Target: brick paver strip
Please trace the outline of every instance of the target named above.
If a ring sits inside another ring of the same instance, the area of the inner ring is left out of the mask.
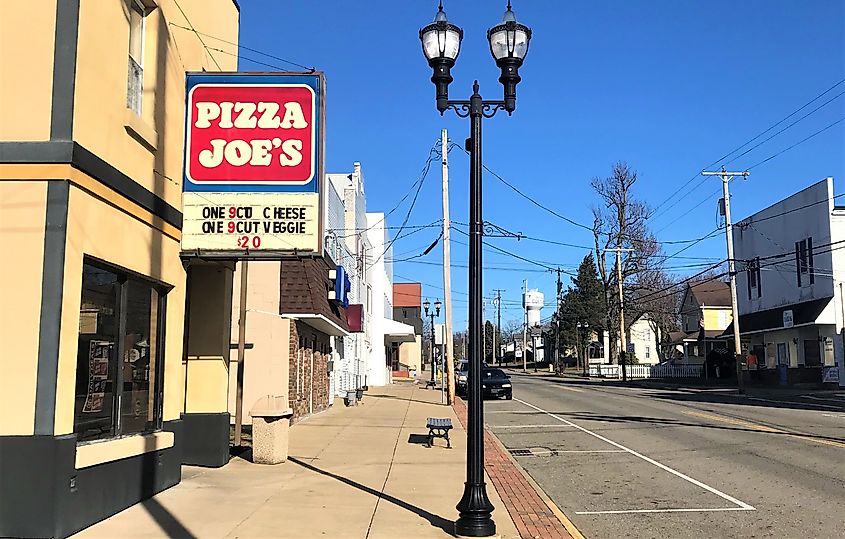
[[[485,470],[512,518],[522,539],[573,539],[573,536],[528,480],[489,430],[485,428]],[[465,402],[457,397],[453,406],[456,414],[466,429],[467,411]],[[575,539],[583,538],[579,533]]]

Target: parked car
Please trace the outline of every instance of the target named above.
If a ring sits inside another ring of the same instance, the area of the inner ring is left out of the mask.
[[[500,369],[494,368],[486,368],[482,370],[482,393],[484,398],[504,398],[508,400],[512,400],[512,385],[510,377],[506,373]]]
[[[468,377],[469,361],[467,360],[462,360],[457,363],[455,371],[456,392],[460,395],[465,395],[466,393]],[[488,364],[483,361],[483,368],[487,368]]]

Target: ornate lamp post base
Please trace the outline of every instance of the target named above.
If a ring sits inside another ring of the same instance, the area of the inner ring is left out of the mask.
[[[478,484],[465,483],[465,488],[463,496],[456,507],[459,512],[459,517],[455,524],[455,534],[460,537],[488,537],[496,534],[496,526],[492,518],[492,512],[494,508],[487,496],[485,482]]]

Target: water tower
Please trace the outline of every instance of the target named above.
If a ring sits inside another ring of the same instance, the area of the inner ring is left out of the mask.
[[[523,306],[527,312],[527,322],[529,327],[538,326],[540,325],[541,317],[541,311],[544,305],[544,294],[537,289],[529,289],[523,295]]]

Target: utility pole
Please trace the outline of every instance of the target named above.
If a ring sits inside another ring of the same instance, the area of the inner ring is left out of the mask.
[[[486,359],[486,335],[487,327],[486,310],[487,300],[485,299],[481,301],[483,301],[482,308],[483,330],[482,335],[483,339],[482,346],[482,366]]]
[[[494,289],[496,296],[494,300],[494,303],[497,309],[497,324],[494,330],[493,340],[494,354],[494,365],[501,365],[501,357],[499,350],[501,343],[497,347],[496,334],[497,331],[501,336],[501,293],[505,291],[504,289]]]
[[[527,368],[527,330],[528,326],[527,293],[527,279],[524,280],[523,293],[524,321],[523,336],[523,348],[522,352],[523,362],[523,372],[526,372]]]
[[[562,289],[561,274],[561,270],[559,266],[556,270],[557,275],[556,300],[556,309],[557,317],[556,321],[555,348],[555,372],[557,375],[560,371],[560,338],[561,316],[561,309],[560,309]]]
[[[447,404],[453,404],[455,396],[455,389],[453,349],[452,308],[451,285],[450,250],[450,226],[448,180],[448,143],[447,130],[442,128],[441,135],[442,184],[443,232],[443,248],[445,324],[444,351],[445,376],[447,377]]]
[[[617,283],[619,307],[620,341],[620,348],[619,355],[622,371],[622,380],[626,382],[627,378],[625,355],[627,352],[627,347],[624,316],[624,294],[622,273],[621,262],[621,253],[633,251],[633,248],[621,248],[621,236],[617,243],[617,247],[605,250],[611,250],[616,252],[616,263]]]
[[[741,393],[743,389],[743,376],[742,361],[736,286],[736,278],[730,209],[729,181],[734,176],[748,177],[749,172],[728,172],[723,165],[720,172],[710,172],[702,171],[702,176],[720,176],[723,184],[724,207],[725,213],[725,225],[731,296],[736,369],[738,389]]]

